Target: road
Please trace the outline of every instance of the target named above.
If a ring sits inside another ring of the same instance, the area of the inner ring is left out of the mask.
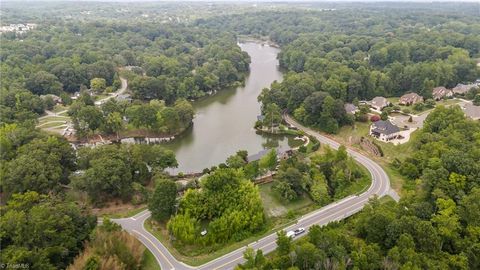
[[[59,124],[52,127],[44,128],[42,129],[56,132],[60,132],[63,136],[67,129],[71,128],[71,124],[69,116],[61,116],[68,111],[68,109],[57,112],[54,112],[46,110],[46,115],[42,116],[38,118],[40,120],[45,118],[50,117],[66,118],[66,120],[53,120],[45,122],[36,126],[37,128],[41,128],[46,125],[53,123],[57,123]],[[128,83],[126,79],[120,77],[121,83],[121,87],[115,92],[110,94],[106,97],[97,101],[94,103],[96,106],[100,106],[108,100],[122,94],[126,91],[128,87]],[[59,130],[60,126],[64,129]]]
[[[102,99],[95,101],[95,105],[100,105],[104,103],[110,99],[118,96],[122,94],[127,90],[128,86],[127,80],[125,78],[119,77],[121,81],[121,87],[116,92],[109,94],[110,95]]]
[[[370,198],[376,195],[380,197],[391,194],[394,199],[398,200],[398,196],[390,188],[389,178],[385,171],[377,163],[365,156],[348,148],[348,153],[358,162],[367,168],[371,175],[372,179],[372,183],[368,190],[359,195],[352,195],[308,214],[300,218],[297,223],[286,228],[286,231],[302,227],[307,230],[314,225],[325,225],[331,222],[341,220],[360,211]],[[145,220],[150,217],[150,211],[146,210],[130,218],[118,219],[113,220],[140,240],[154,255],[163,270],[172,269],[180,270],[198,269],[202,270],[221,269],[232,269],[237,265],[244,262],[243,255],[246,247],[243,247],[198,267],[191,267],[175,259],[165,246],[157,239],[145,229],[144,224]],[[301,125],[286,115],[285,120],[292,125],[312,136],[316,137],[321,143],[336,149],[340,146],[340,144],[312,130]],[[256,250],[260,249],[266,254],[276,249],[276,233],[273,233],[247,246]]]

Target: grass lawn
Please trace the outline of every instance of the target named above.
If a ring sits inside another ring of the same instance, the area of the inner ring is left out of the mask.
[[[264,230],[248,238],[241,241],[219,246],[202,247],[198,246],[183,247],[175,246],[169,239],[169,235],[164,224],[153,223],[149,218],[145,223],[145,228],[167,247],[174,257],[178,260],[193,266],[198,266],[217,258],[268,235],[284,228],[294,223],[296,219],[321,207],[320,205],[316,204],[306,195],[293,202],[287,203],[270,190],[273,183],[268,183],[259,186],[260,195],[262,199],[267,218],[267,222]],[[347,195],[359,193],[367,189],[370,184],[370,178],[364,178],[366,179],[353,185],[348,189],[343,192]]]
[[[158,226],[152,222],[150,218],[145,223],[145,228],[157,238],[164,246],[168,248],[171,254],[178,260],[192,266],[198,266],[208,262],[231,252],[250,243],[258,240],[272,233],[280,230],[294,223],[292,218],[289,222],[285,222],[280,225],[274,226],[275,222],[282,219],[276,219],[272,220],[267,223],[267,229],[255,235],[241,241],[225,245],[221,247],[202,247],[176,248],[169,240],[168,232],[165,228],[165,225]],[[192,255],[196,253],[198,255]]]
[[[456,99],[445,99],[443,100],[438,101],[437,100],[436,105],[439,105],[448,106],[460,103],[460,100]]]
[[[170,251],[174,257],[181,261],[193,266],[198,266],[217,258],[268,235],[272,233],[280,230],[294,223],[297,218],[314,210],[321,206],[315,204],[307,195],[296,201],[289,203],[283,203],[281,199],[271,192],[272,182],[259,186],[260,193],[264,206],[267,218],[267,222],[264,230],[242,241],[214,247],[179,247],[175,246],[170,242],[168,232],[164,225],[159,225],[150,221],[150,219],[145,222],[145,228],[164,244]]]
[[[49,122],[51,123],[46,123],[40,126],[39,128],[43,129],[50,128],[59,127],[57,128],[62,129],[68,125],[64,122]]]
[[[56,105],[55,106],[52,111],[56,113],[66,110],[68,110],[69,107],[67,106],[62,105],[58,104]]]
[[[39,124],[45,123],[53,121],[69,121],[70,119],[70,117],[66,116],[46,116],[48,117],[40,118],[39,120]]]
[[[96,101],[99,100],[109,97],[109,95],[107,94],[98,94],[100,95],[96,95],[94,98]]]
[[[115,218],[122,218],[131,217],[141,212],[146,209],[147,209],[147,206],[141,206],[139,207],[134,209],[122,210],[112,213],[102,213],[101,215],[102,217]]]
[[[338,134],[332,135],[326,135],[347,146],[355,149],[379,163],[389,176],[391,180],[391,187],[401,195],[402,187],[404,186],[406,179],[397,172],[396,170],[391,167],[390,163],[396,158],[401,160],[409,156],[413,149],[413,145],[412,141],[418,136],[418,131],[413,132],[411,135],[410,141],[404,144],[394,145],[391,143],[385,143],[374,139],[369,136],[369,131],[370,123],[356,122],[354,128],[347,126],[341,128]],[[365,137],[371,140],[374,140],[381,148],[385,156],[381,157],[375,156],[369,152],[363,150],[359,143],[361,137]]]
[[[385,99],[389,100],[388,101],[394,105],[398,105],[400,97],[390,97]]]
[[[306,195],[305,195],[292,202],[286,202],[275,193],[272,190],[273,182],[260,185],[259,186],[260,195],[262,200],[266,215],[270,217],[277,217],[296,211],[303,209],[310,206],[315,203]]]
[[[161,269],[153,254],[147,249],[145,249],[142,260],[142,263],[140,269],[143,270],[159,270]]]

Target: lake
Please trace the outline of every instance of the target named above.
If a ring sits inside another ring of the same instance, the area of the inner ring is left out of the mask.
[[[277,56],[280,50],[269,46],[263,46],[257,43],[249,42],[240,44],[241,49],[251,56],[250,72],[243,87],[222,90],[211,96],[204,98],[193,103],[196,113],[192,127],[177,138],[171,142],[163,144],[169,149],[174,151],[179,164],[178,168],[169,171],[172,173],[184,172],[182,173],[200,172],[205,168],[225,162],[226,158],[240,150],[247,150],[250,155],[257,153],[265,148],[295,146],[300,143],[291,136],[269,135],[258,135],[253,127],[260,112],[260,103],[256,100],[263,88],[269,87],[272,81],[282,81],[282,74],[279,70]]]

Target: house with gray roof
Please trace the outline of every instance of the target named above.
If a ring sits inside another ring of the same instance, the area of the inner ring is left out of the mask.
[[[358,107],[351,103],[345,103],[344,106],[344,108],[347,114],[354,114],[358,111]]]
[[[475,84],[466,84],[468,85],[462,84],[457,84],[452,90],[454,94],[463,95],[465,94],[473,88],[475,88],[478,86]]]
[[[474,120],[480,120],[480,106],[473,105],[472,103],[467,103],[463,105],[462,108],[466,116]]]
[[[384,121],[380,120],[375,122],[370,126],[370,135],[379,140],[386,142],[400,137],[400,128],[388,120]]]
[[[384,97],[376,97],[371,100],[373,101],[370,101],[369,105],[373,108],[379,111],[380,111],[385,107],[389,106],[390,102]]]

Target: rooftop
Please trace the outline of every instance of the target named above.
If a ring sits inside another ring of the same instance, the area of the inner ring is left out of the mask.
[[[400,130],[400,128],[392,123],[388,120],[386,121],[380,120],[373,123],[372,124],[373,132],[376,132],[382,134],[388,135],[399,132]]]

